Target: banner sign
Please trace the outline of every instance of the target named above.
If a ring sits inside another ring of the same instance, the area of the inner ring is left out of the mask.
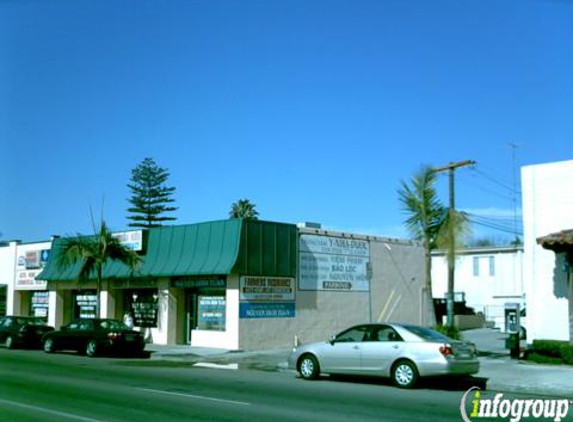
[[[143,251],[143,230],[137,230],[135,231],[129,231],[113,233],[112,236],[118,239],[122,245],[134,251]]]
[[[197,278],[185,277],[183,278],[175,279],[171,281],[172,286],[178,288],[226,288],[226,279],[204,278]]]
[[[45,290],[47,286],[47,282],[44,280],[39,280],[35,278],[40,274],[41,270],[31,270],[27,271],[16,271],[16,283],[15,290]]]
[[[240,278],[240,301],[266,301],[270,302],[283,301],[295,301],[295,282],[294,278],[276,277],[266,277],[244,276]]]
[[[239,317],[243,319],[268,318],[291,318],[295,317],[295,302],[279,303],[262,303],[240,302]]]
[[[198,296],[198,324],[197,328],[201,330],[224,331],[226,322],[226,296]]]
[[[316,235],[300,235],[300,260],[299,285],[301,290],[317,290],[367,292],[369,288],[368,268],[370,259],[369,242],[365,240]]]

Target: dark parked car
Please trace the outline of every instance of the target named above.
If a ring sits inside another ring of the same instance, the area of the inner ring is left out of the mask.
[[[63,326],[58,330],[50,332],[44,335],[42,339],[44,351],[48,353],[53,353],[59,350],[74,350],[85,354],[90,357],[102,354],[109,353],[141,354],[143,352],[145,345],[142,333],[132,330],[122,322],[112,319],[78,319],[65,326]]]
[[[0,318],[0,343],[9,349],[20,346],[25,347],[41,347],[42,343],[41,340],[43,335],[48,332],[55,329],[47,325],[43,319],[37,317],[15,316],[5,316]]]

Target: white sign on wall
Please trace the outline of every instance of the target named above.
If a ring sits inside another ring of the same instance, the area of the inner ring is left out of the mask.
[[[295,282],[294,278],[278,277],[241,276],[240,279],[240,301],[295,301]]]
[[[348,238],[316,235],[301,235],[299,247],[300,264],[299,283],[301,290],[359,291],[369,291],[368,267],[370,254],[368,241]]]
[[[133,231],[118,232],[114,233],[111,235],[116,238],[126,247],[134,251],[142,251],[143,247],[143,230],[137,230]]]

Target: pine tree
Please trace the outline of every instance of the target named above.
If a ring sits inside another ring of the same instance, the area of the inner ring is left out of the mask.
[[[145,158],[137,167],[132,170],[131,182],[127,186],[131,189],[132,195],[128,200],[132,206],[127,211],[132,214],[126,218],[133,221],[128,226],[133,227],[149,228],[161,226],[163,222],[176,220],[176,217],[166,216],[165,213],[176,211],[178,207],[168,206],[175,201],[171,197],[175,190],[175,187],[167,187],[164,185],[170,175],[167,169],[159,167],[152,158]]]

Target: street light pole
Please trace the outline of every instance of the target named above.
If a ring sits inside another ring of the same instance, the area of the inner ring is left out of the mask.
[[[457,168],[468,166],[477,164],[472,159],[453,163],[437,168],[431,170],[435,172],[449,171],[449,208],[448,212],[449,216],[448,239],[448,289],[446,301],[447,309],[447,326],[454,326],[454,293],[455,257],[455,237],[454,228],[455,208],[455,186],[454,175]]]

